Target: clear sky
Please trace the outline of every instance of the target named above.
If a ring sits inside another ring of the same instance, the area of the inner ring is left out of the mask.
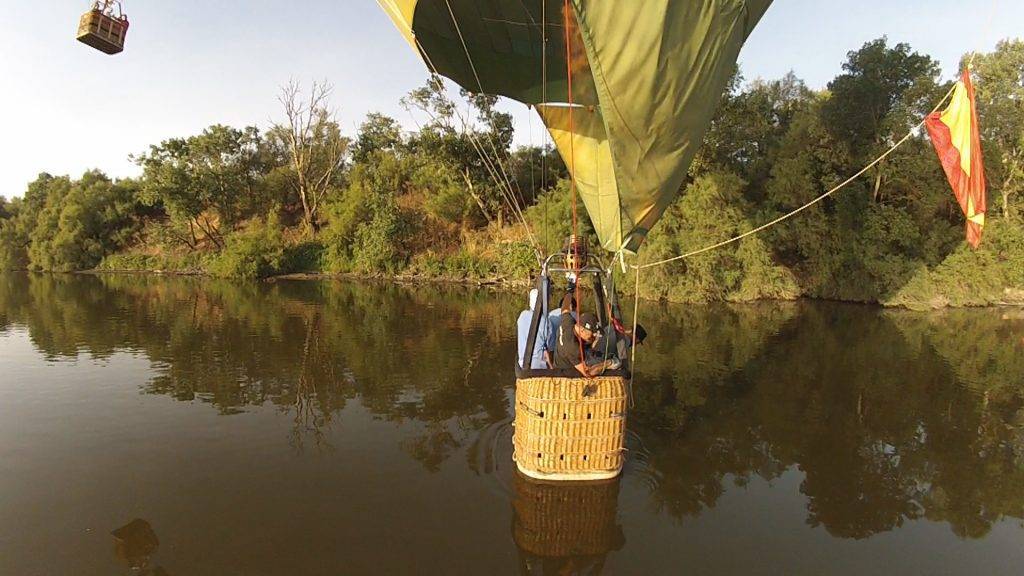
[[[88,0],[0,0],[0,118],[6,133],[0,139],[0,195],[15,196],[41,171],[77,176],[94,166],[118,177],[137,173],[128,156],[166,138],[190,135],[213,123],[266,126],[280,114],[275,98],[280,85],[289,80],[327,79],[336,86],[334,101],[345,129],[353,133],[367,111],[380,111],[394,116],[412,129],[415,121],[397,105],[400,97],[423,82],[427,71],[373,0],[175,0],[128,0],[124,6],[132,21],[127,50],[111,58],[74,41],[78,17],[88,6]],[[963,51],[992,49],[998,39],[1024,36],[1024,0],[777,0],[745,47],[741,60],[746,78],[777,78],[791,69],[813,87],[822,87],[838,73],[847,52],[882,34],[938,59],[951,77]],[[519,142],[529,142],[530,118],[522,105],[507,105],[516,114]],[[541,140],[539,121],[533,121],[534,142]],[[639,3],[644,0],[602,0]]]

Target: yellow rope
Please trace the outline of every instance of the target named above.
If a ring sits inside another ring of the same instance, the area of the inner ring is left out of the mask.
[[[673,262],[689,258],[735,243],[769,228],[793,217],[815,205],[844,188],[888,157],[909,140],[917,134],[924,125],[928,116],[937,112],[952,95],[956,87],[955,83],[952,87],[925,118],[919,123],[910,129],[908,133],[877,158],[848,179],[811,201],[788,213],[765,224],[732,238],[688,253],[643,265],[637,264],[631,265],[635,271],[635,295],[633,325],[633,345],[631,351],[630,369],[631,373],[630,388],[630,406],[633,407],[633,384],[636,378],[635,354],[636,350],[636,331],[638,326],[641,276],[641,270],[664,265]],[[974,58],[973,53],[968,68],[973,64]]]
[[[680,255],[640,266],[634,265],[638,270],[656,267],[702,254],[735,243],[769,228],[793,217],[826,199],[850,184],[891,155],[900,147],[916,135],[925,124],[926,120],[922,121],[909,130],[907,134],[874,160],[852,176],[823,194],[796,209],[765,224],[734,237],[700,249]],[[956,88],[955,84],[938,103],[928,116],[938,111],[941,106],[950,98]]]

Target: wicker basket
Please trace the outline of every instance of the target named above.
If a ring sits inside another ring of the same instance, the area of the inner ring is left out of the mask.
[[[123,51],[126,36],[128,28],[128,23],[125,19],[112,17],[99,10],[94,9],[83,14],[80,21],[77,37],[79,41],[110,55],[116,54]]]
[[[515,485],[513,538],[520,550],[534,556],[545,558],[559,558],[603,555],[620,548],[624,542],[623,532],[617,521],[619,485],[618,479],[595,482],[566,484],[539,481],[516,474]]]
[[[514,446],[514,458],[520,471],[527,476],[538,479],[569,481],[587,481],[614,478],[620,474],[624,464],[627,401],[626,382],[623,377],[601,377],[596,379],[544,377],[517,380],[516,392]]]

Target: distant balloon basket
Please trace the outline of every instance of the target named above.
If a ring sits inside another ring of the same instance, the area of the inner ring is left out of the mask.
[[[84,13],[80,19],[77,37],[79,41],[112,56],[123,51],[129,24],[128,18],[124,13],[120,2],[114,1],[97,1],[92,3],[91,9]]]

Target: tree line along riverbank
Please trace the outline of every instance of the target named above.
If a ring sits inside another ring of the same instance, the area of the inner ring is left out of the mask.
[[[114,180],[97,169],[75,178],[42,174],[19,196],[0,200],[0,268],[60,271],[111,270],[194,272],[226,277],[253,278],[302,273],[525,283],[535,268],[533,241],[547,251],[557,249],[570,231],[572,221],[567,169],[549,146],[514,146],[512,117],[495,109],[496,98],[469,94],[451,95],[434,79],[401,100],[404,107],[424,120],[415,131],[403,131],[395,119],[370,113],[354,134],[345,134],[330,104],[331,88],[324,84],[283,87],[281,120],[267,129],[213,125],[197,135],[168,139],[132,157],[142,170],[138,178]],[[966,246],[961,215],[926,134],[919,134],[850,187],[787,223],[723,249],[645,272],[644,297],[687,302],[822,298],[918,308],[1024,303],[1024,223],[1020,212],[1024,173],[1024,40],[1008,40],[973,60],[990,197],[985,240],[977,252]],[[850,52],[841,73],[822,90],[813,90],[791,73],[777,80],[745,80],[738,70],[692,167],[686,187],[641,250],[640,261],[652,261],[708,245],[754,227],[804,204],[859,170],[920,121],[950,88],[934,58],[880,38]],[[476,153],[480,142],[493,149],[494,165]],[[619,285],[629,291],[633,278],[628,273]],[[593,235],[584,215],[583,231]]]

